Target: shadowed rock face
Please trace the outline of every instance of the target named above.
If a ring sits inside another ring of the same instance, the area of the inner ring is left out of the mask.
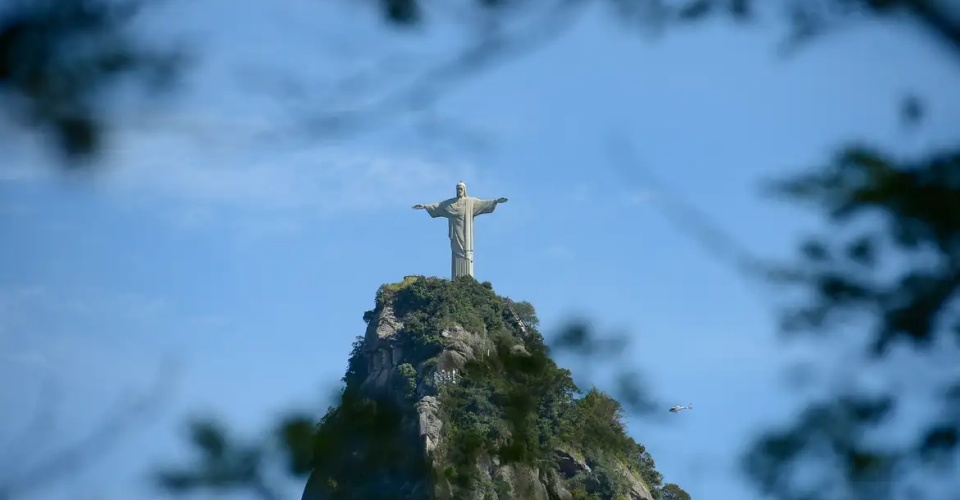
[[[351,363],[352,376],[348,373],[344,398],[369,398],[396,410],[395,420],[397,425],[383,443],[367,437],[378,430],[358,432],[357,444],[347,441],[326,447],[305,487],[302,500],[320,500],[344,498],[485,500],[489,499],[574,500],[571,484],[589,485],[593,471],[587,461],[559,447],[548,459],[533,463],[507,462],[494,454],[480,453],[472,462],[473,483],[465,486],[450,477],[452,458],[446,443],[451,428],[443,401],[444,383],[456,383],[460,376],[470,377],[470,364],[508,352],[516,358],[531,356],[529,342],[533,332],[508,308],[503,309],[503,321],[495,326],[500,329],[500,343],[492,339],[486,323],[469,329],[456,321],[432,329],[420,327],[413,333],[406,321],[419,312],[397,303],[401,288],[430,278],[407,278],[401,285],[385,285],[378,294],[378,303],[368,320],[367,329]],[[346,415],[344,403],[321,422],[320,435],[328,428],[332,430],[327,442],[337,441],[337,436],[349,435],[354,421],[360,427],[364,418]],[[615,462],[628,488],[619,498],[654,500],[649,491],[623,463]],[[403,464],[384,463],[382,455],[395,445],[394,438],[405,447],[396,459]],[[343,477],[345,473],[363,477],[349,488],[330,478]],[[503,325],[509,330],[508,342],[504,343]],[[503,300],[489,292],[490,300]],[[426,336],[433,342],[424,348]],[[375,492],[372,483],[381,483]]]

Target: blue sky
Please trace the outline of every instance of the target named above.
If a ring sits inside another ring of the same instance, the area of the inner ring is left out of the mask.
[[[5,443],[25,428],[45,387],[54,388],[56,422],[45,433],[48,449],[81,436],[126,394],[147,392],[163,380],[162,411],[91,468],[39,493],[37,499],[159,498],[143,481],[148,465],[181,457],[183,416],[199,412],[222,414],[241,431],[254,433],[287,407],[315,407],[319,419],[330,388],[342,376],[351,342],[363,331],[362,312],[372,307],[376,287],[409,274],[448,275],[449,257],[445,226],[409,206],[450,198],[459,179],[473,196],[511,200],[477,222],[477,279],[491,281],[498,293],[535,304],[547,334],[571,316],[591,317],[602,332],[625,332],[633,342],[625,357],[670,404],[694,402],[698,409],[661,424],[631,419],[630,431],[651,451],[663,475],[702,500],[753,497],[732,466],[750,434],[794,412],[800,401],[783,387],[783,367],[809,353],[776,342],[773,302],[661,215],[673,195],[652,188],[642,175],[611,164],[606,147],[612,132],[630,139],[642,164],[757,255],[785,257],[803,234],[820,227],[814,216],[760,196],[759,182],[825,160],[838,144],[861,139],[910,155],[957,141],[960,121],[960,71],[940,48],[905,26],[863,24],[832,36],[786,61],[776,56],[774,30],[735,31],[724,23],[672,33],[654,43],[612,26],[606,12],[591,12],[567,34],[542,50],[479,77],[445,96],[428,114],[439,127],[476,138],[468,144],[412,133],[423,121],[399,120],[347,142],[292,134],[291,110],[323,102],[325,85],[336,75],[367,71],[376,60],[409,70],[406,53],[425,66],[458,48],[448,32],[415,43],[385,34],[357,7],[340,9],[313,2],[220,2],[173,1],[143,22],[145,32],[188,37],[200,56],[182,91],[163,103],[118,108],[123,125],[106,160],[107,172],[90,182],[55,177],[35,137],[5,127],[0,180],[0,401]],[[905,135],[897,122],[897,98],[915,90],[931,104],[923,130]],[[279,99],[263,69],[274,69],[302,83],[309,101]],[[31,457],[0,456],[4,472],[29,463]],[[820,366],[834,366],[821,352]]]

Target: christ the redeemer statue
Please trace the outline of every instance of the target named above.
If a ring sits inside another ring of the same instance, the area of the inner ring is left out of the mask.
[[[413,206],[414,209],[424,209],[432,218],[445,217],[448,221],[448,228],[452,254],[451,280],[465,275],[474,276],[474,217],[479,215],[493,213],[498,203],[507,203],[507,198],[491,199],[480,199],[467,196],[465,184],[461,181],[456,186],[457,197],[440,202],[426,205],[418,204]]]

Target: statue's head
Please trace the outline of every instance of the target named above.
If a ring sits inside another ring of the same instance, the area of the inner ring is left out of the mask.
[[[461,181],[456,185],[457,198],[461,198],[466,197],[466,187],[465,182]]]

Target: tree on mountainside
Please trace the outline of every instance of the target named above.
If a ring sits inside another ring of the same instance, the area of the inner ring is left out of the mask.
[[[664,486],[662,492],[661,500],[691,500],[691,496],[677,485],[671,483]]]

